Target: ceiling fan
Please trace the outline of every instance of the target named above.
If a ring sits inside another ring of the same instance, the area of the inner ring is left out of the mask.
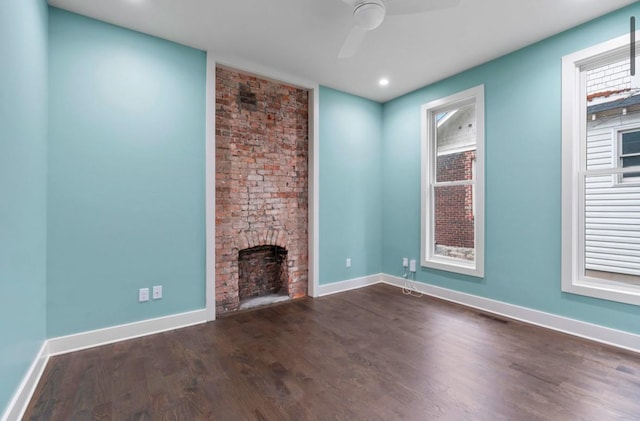
[[[364,40],[366,33],[379,27],[382,23],[386,15],[403,15],[423,13],[429,11],[448,8],[457,6],[461,0],[340,0],[352,8],[354,25],[346,38],[338,55],[339,58],[348,58],[353,56],[357,51]]]

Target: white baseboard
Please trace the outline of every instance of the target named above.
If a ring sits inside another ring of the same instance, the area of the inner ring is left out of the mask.
[[[49,357],[48,348],[48,341],[45,340],[18,388],[13,396],[0,420],[5,421],[11,421],[21,419],[28,405],[42,375]]]
[[[640,335],[605,327],[598,325],[507,303],[418,282],[413,289],[424,294],[445,300],[524,322],[602,343],[640,353]],[[382,282],[399,287],[403,287],[405,279],[398,277],[382,274]]]
[[[59,337],[48,339],[49,353],[51,356],[80,350],[148,335],[189,326],[206,322],[207,318],[206,309],[182,313],[100,329]]]
[[[207,321],[206,309],[194,311],[152,319],[50,339],[45,341],[5,411],[0,421],[11,421],[20,419],[26,409],[50,356],[72,352],[97,346],[203,323]],[[499,315],[624,349],[640,353],[640,335],[630,333],[544,312],[423,283],[416,283],[414,289],[427,295]],[[377,274],[319,286],[317,295],[324,296],[381,283],[400,287],[404,286],[405,279],[385,274]]]
[[[206,322],[207,318],[206,309],[198,310],[125,324],[46,340],[40,350],[1,418],[0,421],[8,421],[19,420],[23,415],[42,375],[50,356],[62,354],[144,336],[185,327]]]
[[[337,293],[359,288],[375,284],[380,283],[383,275],[382,273],[366,276],[328,284],[319,285],[317,291],[317,296],[324,296]]]

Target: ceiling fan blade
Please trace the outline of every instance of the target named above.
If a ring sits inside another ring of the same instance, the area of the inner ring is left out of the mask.
[[[455,7],[459,5],[461,0],[386,0],[387,10],[387,15],[402,15],[423,13],[429,11],[445,9]]]
[[[366,34],[365,30],[358,27],[354,26],[349,33],[346,38],[338,55],[339,58],[348,58],[353,56],[357,51],[364,40]]]

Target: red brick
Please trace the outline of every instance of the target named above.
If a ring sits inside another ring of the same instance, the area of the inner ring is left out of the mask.
[[[304,90],[237,72],[229,69],[217,68],[216,73],[216,306],[218,314],[238,309],[238,250],[267,245],[278,246],[287,249],[287,261],[295,262],[295,270],[288,268],[282,279],[286,280],[289,295],[296,298],[306,294],[308,274],[307,248],[308,202],[308,93]]]

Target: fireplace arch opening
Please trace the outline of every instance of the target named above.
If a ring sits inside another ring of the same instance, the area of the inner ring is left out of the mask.
[[[248,308],[289,299],[288,283],[289,277],[287,262],[287,249],[274,245],[262,245],[240,250],[238,256],[238,293],[240,301],[240,309]]]

